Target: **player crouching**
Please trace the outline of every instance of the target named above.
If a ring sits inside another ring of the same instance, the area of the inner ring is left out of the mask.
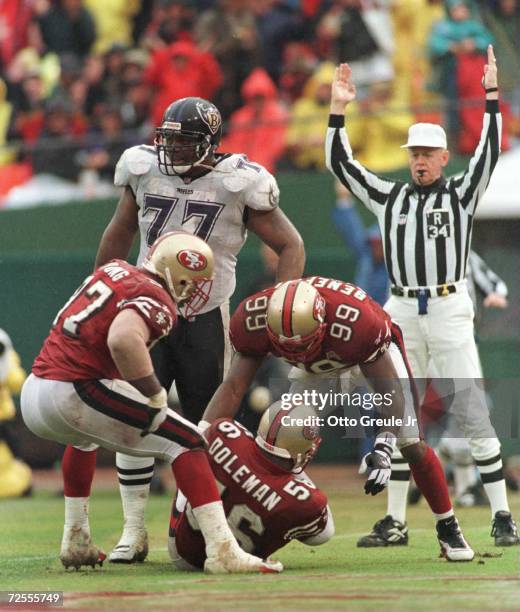
[[[92,543],[88,515],[88,506],[98,446],[136,456],[157,457],[169,462],[178,485],[190,501],[205,544],[208,572],[278,572],[283,570],[281,564],[266,562],[241,550],[227,523],[219,493],[205,451],[205,442],[197,427],[167,408],[167,393],[155,375],[149,353],[150,347],[177,324],[177,307],[202,307],[209,298],[208,292],[213,278],[213,253],[204,240],[183,232],[165,234],[153,244],[140,269],[120,260],[113,260],[97,269],[76,291],[58,314],[22,391],[21,405],[25,423],[37,436],[67,444],[62,463],[65,500],[65,522],[60,557],[64,567],[102,564],[106,555]]]
[[[240,424],[230,419],[219,419],[206,429],[205,436],[208,442],[208,455],[211,468],[219,485],[228,524],[244,551],[265,559],[294,539],[311,546],[326,543],[334,534],[334,523],[326,497],[302,472],[314,455],[321,441],[318,427],[288,425],[294,420],[281,419],[285,415],[299,419],[315,414],[311,407],[299,406],[283,411],[278,401],[267,409],[261,419],[256,437]],[[207,566],[204,540],[190,503],[180,493],[172,510],[168,549],[176,568],[187,570],[197,570]]]

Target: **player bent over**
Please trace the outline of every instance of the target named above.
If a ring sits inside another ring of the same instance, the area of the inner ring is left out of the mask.
[[[250,296],[241,303],[231,319],[230,332],[232,342],[237,352],[225,379],[210,402],[203,418],[210,422],[221,417],[233,416],[241,399],[247,390],[264,357],[269,353],[282,358],[295,366],[290,374],[292,394],[312,391],[328,394],[337,390],[346,392],[358,385],[369,384],[377,394],[393,393],[392,406],[387,408],[390,417],[401,418],[406,422],[415,416],[416,393],[410,373],[400,329],[383,309],[355,285],[321,277],[311,277],[300,281],[289,281]],[[379,432],[373,451],[364,458],[370,471],[365,486],[366,493],[377,494],[386,486],[391,474],[391,455],[396,444],[409,463],[414,479],[430,506],[437,520],[437,534],[442,553],[449,561],[471,561],[475,554],[465,540],[454,515],[442,466],[432,449],[421,439],[416,425],[405,428],[386,426]]]
[[[206,571],[213,573],[263,571],[281,571],[281,565],[263,561],[241,550],[227,524],[215,481],[204,449],[205,443],[197,428],[167,408],[167,395],[154,373],[148,350],[160,338],[169,332],[176,323],[177,306],[187,302],[195,309],[206,302],[214,268],[212,251],[201,239],[182,232],[172,232],[161,237],[152,246],[140,270],[120,260],[113,260],[99,268],[84,281],[58,314],[22,391],[22,412],[25,423],[35,434],[67,445],[62,463],[65,499],[65,523],[60,556],[64,567],[101,564],[106,555],[92,543],[88,519],[88,505],[98,446],[138,456],[155,456],[170,462],[177,483],[189,499],[204,538],[207,556]]]
[[[295,425],[296,421],[285,421],[282,417],[286,416],[291,419],[302,419],[315,416],[314,408],[300,405],[285,411],[278,401],[265,411],[260,422],[256,439],[250,431],[231,419],[218,419],[204,433],[208,446],[209,463],[219,486],[229,526],[244,550],[265,559],[294,539],[311,546],[326,543],[334,534],[334,524],[326,497],[302,472],[317,450],[321,441],[318,426]],[[206,556],[204,542],[197,520],[190,505],[180,496],[172,511],[168,549],[174,564],[180,569],[203,569]]]

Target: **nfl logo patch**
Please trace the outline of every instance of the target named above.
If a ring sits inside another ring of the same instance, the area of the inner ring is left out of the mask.
[[[407,215],[402,213],[402,214],[399,215],[398,223],[399,225],[403,225],[406,223],[407,219]]]

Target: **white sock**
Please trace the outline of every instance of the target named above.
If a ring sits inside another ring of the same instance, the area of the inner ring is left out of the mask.
[[[144,518],[149,494],[150,485],[154,469],[154,458],[149,458],[135,457],[118,453],[116,454],[116,465],[118,473],[120,493],[122,502],[125,530],[130,529],[142,529],[146,526]]]
[[[477,459],[476,463],[480,473],[485,491],[489,500],[491,509],[492,519],[497,511],[510,511],[508,503],[505,479],[503,475],[503,468],[501,454],[499,453],[491,458],[483,460]]]
[[[406,518],[407,497],[410,481],[410,469],[408,463],[403,457],[400,451],[396,448],[392,455],[392,472],[390,480],[387,487],[387,514],[392,516],[396,520],[405,524]]]
[[[436,521],[438,521],[449,518],[454,515],[454,511],[453,508],[451,509],[445,513],[439,514],[434,514]]]
[[[82,527],[90,533],[88,517],[89,501],[89,497],[70,497],[64,496],[65,504],[65,529]]]
[[[507,496],[506,485],[504,478],[503,480],[489,483],[484,483],[484,488],[490,503],[492,519],[497,511],[503,511],[510,512]]]
[[[455,496],[458,497],[464,493],[469,488],[477,483],[477,476],[475,467],[472,463],[471,465],[455,465],[453,469],[455,489]]]
[[[207,556],[211,556],[208,552],[209,548],[222,542],[232,540],[237,547],[238,545],[230,529],[226,519],[222,503],[221,501],[216,501],[193,508],[193,513],[205,540]]]
[[[407,498],[409,486],[409,480],[403,481],[390,480],[387,487],[388,492],[387,495],[387,514],[391,515],[396,520],[402,523],[406,523],[406,516]]]

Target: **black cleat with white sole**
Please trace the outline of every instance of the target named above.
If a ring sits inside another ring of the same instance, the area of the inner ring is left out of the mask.
[[[406,524],[396,520],[389,514],[382,519],[376,522],[371,533],[360,538],[357,543],[357,547],[378,547],[408,545],[408,528]]]
[[[452,562],[463,562],[472,561],[474,557],[474,552],[466,541],[459,526],[456,516],[452,516],[448,518],[439,520],[436,526],[438,540],[441,548],[441,556]]]

